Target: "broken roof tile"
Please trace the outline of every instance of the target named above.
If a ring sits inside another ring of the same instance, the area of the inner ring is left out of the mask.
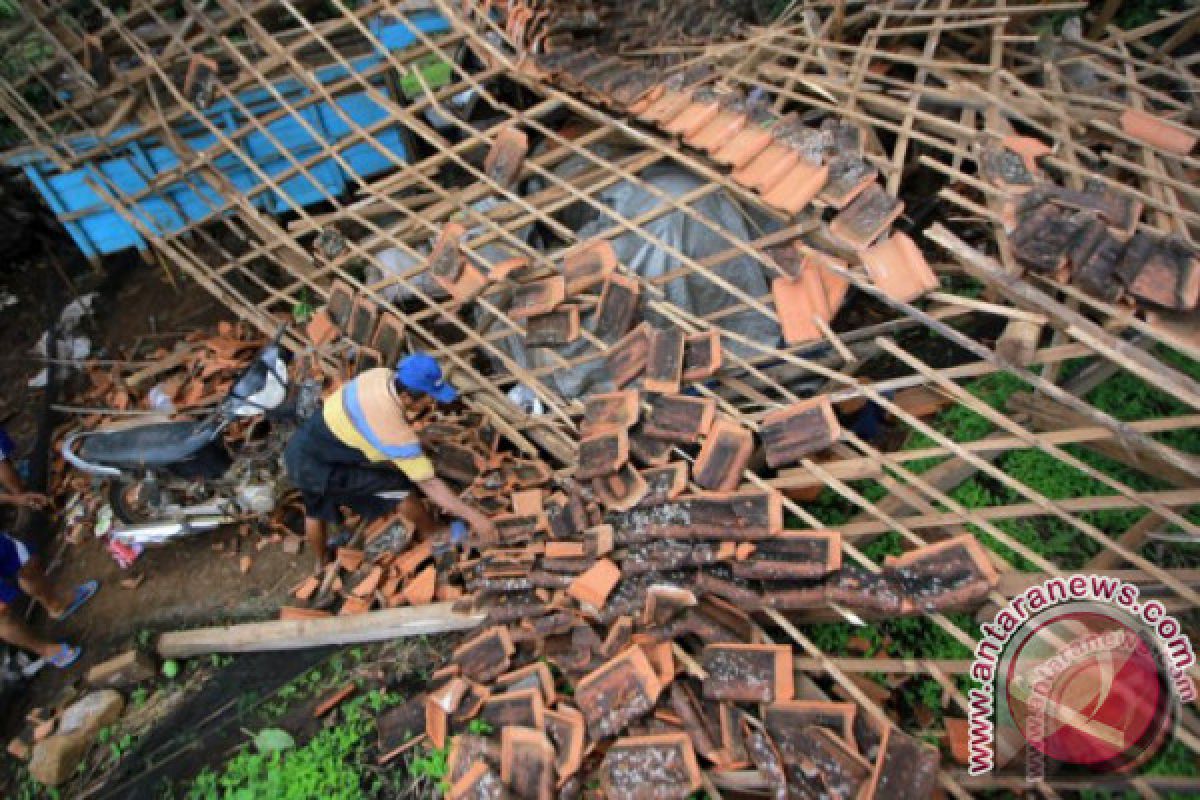
[[[625,511],[639,504],[650,490],[647,483],[631,463],[626,462],[616,472],[593,479],[592,484],[593,493],[606,510],[615,511]]]
[[[710,87],[701,87],[693,93],[687,106],[671,117],[664,119],[660,126],[665,132],[686,137],[697,132],[715,119],[720,110],[720,95]]]
[[[798,700],[786,700],[770,704],[764,709],[763,722],[780,750],[787,764],[801,763],[806,754],[804,750],[805,743],[797,740],[802,731],[809,726],[820,726],[831,730],[852,746],[854,742],[853,727],[857,707],[853,703]]]
[[[609,595],[621,578],[620,570],[610,559],[600,559],[590,568],[573,580],[566,592],[586,607],[597,609],[603,608]]]
[[[732,491],[741,483],[742,475],[754,451],[754,437],[751,431],[732,419],[722,416],[710,428],[692,469],[693,480],[703,488],[718,491]]]
[[[752,554],[733,564],[732,569],[734,577],[770,580],[791,580],[822,577],[839,569],[841,565],[841,537],[838,531],[785,531],[777,536],[757,543]]]
[[[568,777],[579,771],[582,766],[586,741],[586,724],[582,713],[572,706],[561,704],[555,709],[546,711],[544,715],[546,731],[556,750],[555,768],[559,777],[558,786],[562,785]]]
[[[648,323],[642,322],[610,348],[605,357],[605,366],[611,380],[618,387],[624,386],[638,377],[645,368],[649,351],[649,333],[651,329]]]
[[[581,332],[580,311],[577,305],[563,305],[549,312],[529,316],[526,321],[525,336],[525,344],[530,347],[549,347],[566,345],[578,339]]]
[[[685,337],[682,331],[673,326],[668,328],[654,328],[651,332],[646,366],[644,371],[643,386],[646,391],[661,393],[673,393],[679,391],[682,377]]]
[[[508,314],[514,321],[546,314],[552,311],[565,299],[566,293],[564,277],[555,275],[528,283],[519,285],[514,290]]]
[[[751,162],[774,142],[773,129],[782,121],[767,108],[756,108],[750,112],[747,121],[738,132],[726,140],[714,151],[709,151],[717,162],[731,167],[736,170]]]
[[[449,287],[458,281],[466,261],[460,246],[461,240],[466,234],[466,229],[462,224],[455,222],[448,222],[442,229],[432,249],[428,263],[429,272],[441,285],[449,291]]]
[[[636,390],[628,389],[614,392],[590,394],[584,398],[584,418],[579,432],[585,436],[613,429],[629,429],[637,423],[640,415],[640,395]]]
[[[497,731],[509,726],[521,726],[540,730],[544,728],[544,706],[541,689],[536,688],[518,690],[492,694],[484,703],[478,717]]]
[[[1159,149],[1182,156],[1189,155],[1195,147],[1198,137],[1194,131],[1162,117],[1150,114],[1137,109],[1129,108],[1122,113],[1119,120],[1122,130],[1130,137]]]
[[[374,332],[379,310],[377,303],[363,293],[356,298],[351,310],[346,332],[348,337],[357,344],[364,346],[368,345]]]
[[[953,538],[925,546],[896,557],[888,557],[884,564],[886,574],[893,576],[904,593],[906,603],[926,611],[965,605],[986,595],[998,583],[998,574],[986,549],[970,534],[963,534]]]
[[[603,283],[616,269],[617,259],[611,243],[608,239],[595,239],[567,252],[563,259],[561,270],[566,282],[566,289],[568,296],[573,296]]]
[[[816,166],[801,158],[771,189],[763,194],[763,201],[769,205],[786,213],[794,215],[799,213],[815,198],[826,184],[829,177],[829,165]]]
[[[607,429],[582,438],[579,445],[579,462],[575,477],[582,480],[604,476],[617,471],[628,460],[629,450],[628,433],[623,429]]]
[[[909,236],[901,232],[894,232],[891,236],[860,252],[860,257],[874,285],[890,297],[901,302],[910,302],[929,291],[936,290],[939,286],[938,278],[929,266],[920,250]]]
[[[720,370],[722,363],[722,352],[720,332],[716,327],[707,331],[685,336],[682,380],[686,382],[703,381],[713,376]]]
[[[446,800],[502,800],[507,796],[507,792],[499,776],[485,763],[481,761],[473,762],[463,775],[449,787],[446,793]]]
[[[834,217],[829,226],[830,233],[854,250],[861,250],[866,248],[882,234],[903,212],[905,204],[889,194],[877,184],[873,184],[861,193]]]
[[[581,679],[576,686],[575,699],[587,722],[589,736],[594,740],[619,735],[628,724],[653,710],[662,688],[656,672],[643,651],[637,645],[632,645],[622,653],[611,659]]]
[[[501,731],[501,781],[519,797],[534,800],[553,800],[555,785],[555,750],[543,730],[516,726],[506,726]]]
[[[759,431],[764,445],[767,464],[774,468],[797,463],[804,458],[826,449],[836,442],[841,434],[841,428],[828,397],[822,395],[771,412],[762,418]]]
[[[482,631],[456,648],[451,655],[451,660],[462,667],[464,675],[477,682],[486,683],[508,670],[515,648],[507,629],[501,626],[497,626]]]
[[[827,182],[818,194],[820,200],[839,210],[843,208],[876,182],[878,175],[878,170],[859,155],[844,155],[833,158],[830,162]]]
[[[610,345],[615,343],[627,334],[637,314],[640,288],[636,280],[613,273],[606,279],[592,326],[592,332],[603,342]]]
[[[641,427],[641,432],[651,438],[687,444],[698,442],[702,436],[708,433],[712,426],[716,416],[716,398],[703,398],[686,395],[664,395],[650,397],[650,409]]]
[[[640,473],[647,486],[646,495],[639,501],[639,505],[657,505],[677,499],[687,489],[688,475],[688,467],[686,463],[681,461],[666,464],[662,466],[645,469]]]
[[[513,185],[519,175],[529,144],[526,134],[514,126],[509,125],[502,128],[497,134],[484,162],[484,170],[488,177],[501,186],[507,188]]]
[[[701,665],[707,675],[704,685],[704,696],[713,699],[740,702],[772,702],[791,699],[793,694],[793,659],[791,647],[786,645],[764,645],[732,643],[706,645],[701,656]]]
[[[1116,270],[1130,295],[1143,302],[1178,311],[1190,311],[1196,308],[1200,295],[1200,253],[1174,237],[1155,237],[1139,231],[1130,241]]]
[[[683,800],[702,787],[701,773],[688,735],[682,732],[671,732],[618,739],[608,750],[600,768],[601,788],[606,797],[646,800]]]

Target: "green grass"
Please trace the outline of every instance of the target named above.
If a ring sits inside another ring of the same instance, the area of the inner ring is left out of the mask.
[[[325,800],[359,800],[379,796],[386,780],[365,767],[367,749],[374,743],[375,718],[379,711],[397,703],[399,698],[377,690],[343,704],[340,708],[342,723],[322,729],[303,746],[283,752],[259,753],[247,745],[218,771],[205,770],[196,777],[185,796],[190,800],[309,800],[316,797]]]

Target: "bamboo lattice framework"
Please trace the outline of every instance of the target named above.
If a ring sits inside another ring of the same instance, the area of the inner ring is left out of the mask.
[[[1025,273],[1014,256],[1005,192],[982,176],[979,163],[989,144],[1015,134],[1037,137],[1052,148],[1040,163],[1062,186],[1078,190],[1094,180],[1144,208],[1134,228],[1194,242],[1200,229],[1196,158],[1147,145],[1124,132],[1116,118],[1130,106],[1188,123],[1194,116],[1197,8],[1166,15],[1131,31],[1111,25],[1115,3],[1057,35],[1048,19],[1083,12],[1084,2],[795,2],[770,24],[757,24],[746,7],[726,38],[655,26],[657,4],[595,4],[595,17],[563,33],[552,22],[587,8],[546,2],[544,39],[511,25],[511,9],[431,2],[210,2],[202,6],[134,0],[121,12],[102,4],[27,1],[0,48],[38,46],[36,67],[0,81],[0,110],[24,137],[13,155],[36,154],[61,174],[80,170],[97,199],[139,233],[162,264],[182,272],[265,332],[300,304],[323,305],[334,282],[343,280],[401,322],[409,346],[428,350],[454,367],[454,380],[518,450],[569,474],[575,464],[582,398],[561,393],[554,375],[603,360],[614,346],[585,327],[569,356],[545,347],[528,359],[508,345],[526,326],[511,314],[515,286],[558,273],[567,253],[594,240],[634,235],[668,257],[670,268],[649,278],[621,264],[617,272],[637,283],[647,312],[690,335],[716,333],[723,347],[721,371],[693,389],[752,431],[774,410],[814,395],[844,406],[868,400],[924,445],[900,451],[848,429],[828,452],[785,470],[746,469],[744,484],[781,490],[795,527],[827,527],[801,491],[825,488],[855,512],[839,528],[850,561],[878,572],[864,545],[893,532],[906,550],[965,530],[984,535],[1002,579],[974,618],[980,621],[1036,577],[1116,567],[1184,616],[1196,610],[1200,576],[1147,546],[1162,529],[1195,542],[1200,460],[1165,444],[1160,434],[1200,427],[1200,385],[1163,352],[1200,358],[1193,312],[1149,311],[1097,297],[1056,276]],[[828,235],[833,209],[818,200],[795,215],[774,209],[701,151],[530,68],[550,44],[583,48],[666,72],[708,66],[721,87],[753,92],[775,111],[847,121],[862,131],[865,155],[888,192],[908,203],[899,226],[916,239],[944,284],[916,301],[890,297],[868,277],[857,254]],[[822,341],[789,346],[755,340],[734,325],[748,314],[777,317],[772,292],[747,293],[717,268],[747,258],[769,279],[790,274],[777,256],[780,246],[842,258],[828,268],[854,287],[844,313],[822,328]],[[965,715],[964,661],[829,657],[805,631],[810,622],[843,618],[837,613],[761,613],[764,636],[795,643],[803,671],[882,718],[886,710],[862,688],[863,672],[921,674],[941,684],[952,708]],[[461,249],[489,272],[508,257],[528,263],[462,302],[425,279],[431,245],[452,221],[469,230]],[[1115,419],[1086,398],[1097,386],[1124,370],[1189,407],[1184,416]],[[1007,474],[995,461],[1018,450],[1039,453],[1104,487],[1096,496],[1051,498]],[[987,421],[991,435],[963,443],[898,402],[896,391],[920,386]],[[1069,563],[1043,554],[1001,524],[1057,520],[1092,558]],[[482,163],[498,133],[515,126],[534,140],[517,182],[500,184]],[[410,26],[412,46],[389,49],[375,23],[433,11],[450,22],[441,33]],[[1009,774],[974,777],[944,763],[939,782],[954,796],[1019,786]],[[1017,377],[1028,390],[996,409],[964,387],[997,372]],[[667,219],[702,228],[724,243],[700,258],[660,234]],[[723,296],[719,309],[700,314],[671,300],[669,286],[685,278]],[[1014,502],[969,508],[952,491],[975,474],[1013,496]],[[373,148],[387,168],[360,177],[354,153],[387,131],[399,132],[405,151]],[[1200,787],[1185,775],[1112,778],[1148,796]],[[718,197],[746,211],[748,236],[714,224],[707,208]],[[187,75],[207,63],[215,64],[213,89],[227,115],[215,118]],[[1097,453],[1155,481],[1155,489],[1133,488],[1081,453]],[[655,202],[632,215],[614,210],[610,192],[631,186]],[[1145,514],[1122,534],[1099,529],[1094,512],[1118,510]],[[290,121],[321,146],[298,156],[279,137],[279,121]],[[364,125],[337,101],[363,96],[387,113]],[[205,205],[182,225],[163,223],[185,190]],[[686,192],[666,191],[650,177],[657,169],[695,176]],[[546,411],[530,417],[507,396],[518,383],[532,391]],[[752,771],[711,775],[716,790],[756,787]],[[167,169],[129,156],[148,140],[171,153]],[[931,622],[969,649],[974,633],[939,612]],[[1200,748],[1194,711],[1186,708],[1178,739],[1194,753]],[[249,149],[252,136],[285,163],[268,173]],[[585,240],[572,222],[582,214],[612,223]],[[1038,788],[1048,796],[1079,787],[1076,778],[1051,776]],[[332,164],[352,178],[346,188],[329,189],[320,174]],[[346,132],[333,142],[318,127],[316,105]],[[217,165],[232,158],[254,188],[239,188]],[[137,180],[123,182],[100,166],[118,160],[132,165]],[[317,205],[294,197],[299,183],[323,190]],[[402,267],[369,270],[386,250]],[[430,62],[449,65],[449,79],[431,79]],[[864,480],[884,488],[883,500],[866,498]],[[921,338],[938,340],[940,348],[914,347]]]

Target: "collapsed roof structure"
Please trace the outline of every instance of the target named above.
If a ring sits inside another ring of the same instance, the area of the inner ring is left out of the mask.
[[[26,171],[84,251],[96,256],[131,245],[191,278],[264,333],[299,307],[318,307],[322,324],[289,335],[295,349],[317,352],[328,370],[390,363],[403,348],[427,350],[449,365],[470,406],[518,458],[547,466],[542,485],[572,479],[615,527],[616,545],[637,545],[635,510],[652,491],[658,513],[637,535],[752,542],[750,549],[712,546],[705,563],[733,567],[692,585],[692,598],[749,610],[753,655],[710,641],[685,673],[713,677],[718,661],[773,674],[771,692],[705,697],[782,704],[775,713],[793,713],[790,667],[841,690],[879,730],[854,749],[853,736],[796,744],[831,755],[877,790],[892,723],[860,682],[864,672],[928,674],[964,714],[967,700],[954,678],[968,663],[825,656],[802,627],[809,620],[920,612],[969,649],[976,641],[942,609],[993,610],[1030,583],[1083,566],[1124,572],[1179,611],[1197,607],[1196,574],[1153,557],[1143,545],[1157,535],[1195,540],[1200,459],[1163,441],[1161,433],[1197,427],[1200,386],[1175,357],[1200,358],[1195,312],[1200,288],[1193,40],[1200,9],[1165,15],[1131,31],[1110,25],[1115,3],[1081,23],[1082,2],[795,2],[766,24],[755,2],[361,2],[134,2],[128,6],[42,0],[22,4],[4,49],[33,53],[31,67],[0,80],[0,109],[23,139],[4,159]],[[791,758],[768,718],[738,735],[759,778],[721,771],[720,736],[708,753],[669,732],[622,739],[609,752],[609,788],[634,775],[652,747],[690,784],[722,790],[769,787]],[[629,569],[589,544],[557,552],[579,605],[602,606]],[[1024,450],[1065,465],[1103,487],[1093,496],[1049,497],[996,466],[1003,455]],[[1178,416],[1110,415],[1087,397],[1118,372],[1128,372],[1187,407]],[[888,579],[930,552],[948,554],[961,594],[876,604]],[[602,708],[586,721],[591,742],[619,732],[658,703],[662,664],[605,640],[596,652],[655,691],[616,725]],[[1047,518],[1065,527],[1083,558],[1073,564],[1044,554],[1000,523]],[[850,574],[812,610],[754,602],[801,580],[796,561],[818,563],[803,580]],[[514,524],[510,547],[550,539],[595,544],[594,519],[555,529],[573,494],[546,520]],[[512,664],[514,645],[502,626],[482,633],[483,667],[463,656],[461,677],[492,681]],[[927,406],[960,406],[985,420],[989,436],[962,442],[929,422]],[[936,781],[954,795],[1017,786],[1006,774],[974,776],[943,762]],[[823,489],[856,511],[819,548],[810,532],[829,530],[810,502]],[[978,473],[1012,500],[968,508],[951,491]],[[547,738],[523,722],[502,744],[545,768]],[[1022,387],[997,406],[965,387],[1002,372]],[[898,534],[901,553],[888,565],[869,558],[863,546],[884,534]],[[707,712],[683,689],[663,695],[675,718]],[[1100,530],[1094,511],[1140,512],[1127,531]],[[1133,486],[1095,465],[1096,452],[1153,482]],[[883,443],[864,424],[864,406],[901,432]],[[484,759],[462,767],[475,791],[496,778]],[[1143,793],[1184,779],[1158,775],[1130,779]],[[748,662],[774,653],[771,643],[788,643],[786,666]],[[542,773],[501,778],[542,787]],[[882,500],[865,497],[862,481],[882,486]],[[1194,751],[1200,742],[1185,726],[1179,739]],[[547,543],[528,558],[554,559]],[[911,433],[922,446],[896,449]]]

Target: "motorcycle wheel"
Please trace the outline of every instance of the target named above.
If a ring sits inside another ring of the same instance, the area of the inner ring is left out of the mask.
[[[110,504],[117,518],[127,524],[139,524],[153,521],[156,517],[153,511],[139,496],[143,486],[142,481],[112,481],[109,486],[108,496]]]

